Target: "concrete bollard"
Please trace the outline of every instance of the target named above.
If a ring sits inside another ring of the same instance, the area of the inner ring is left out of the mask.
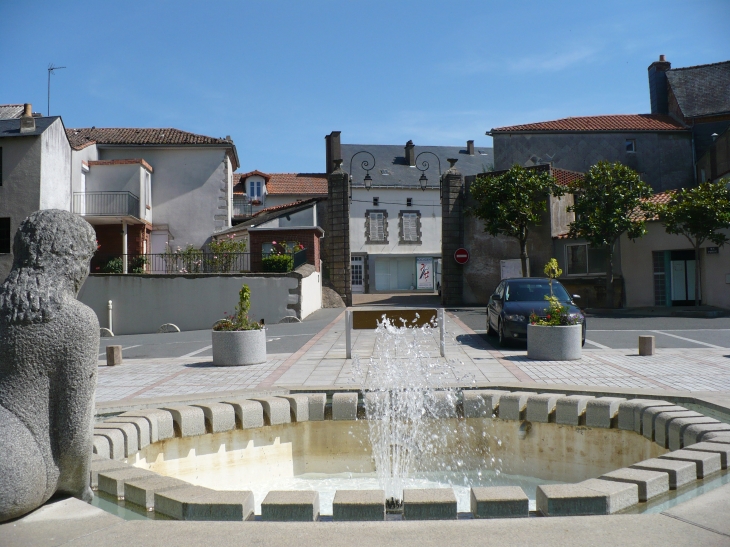
[[[655,337],[647,335],[639,335],[639,356],[651,356],[655,354]]]
[[[122,345],[110,345],[106,347],[106,356],[107,366],[114,366],[122,364]]]

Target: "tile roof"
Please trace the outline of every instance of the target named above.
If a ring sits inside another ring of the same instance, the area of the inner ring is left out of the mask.
[[[666,71],[667,80],[684,116],[689,118],[730,112],[730,61],[718,63],[673,69]]]
[[[91,128],[66,129],[69,140],[74,148],[84,146],[90,141],[100,144],[117,145],[213,145],[217,144],[228,145],[232,144],[229,140],[200,135],[173,128]]]
[[[646,114],[630,114],[628,115],[608,115],[573,117],[543,122],[501,127],[492,129],[488,134],[497,133],[527,132],[594,131],[610,132],[621,131],[669,131],[686,130],[685,126],[668,115]]]
[[[328,193],[327,175],[323,173],[278,173],[266,174],[259,171],[253,171],[245,174],[234,173],[233,180],[234,185],[233,192],[237,194],[244,194],[246,191],[243,183],[248,176],[257,175],[264,177],[266,181],[267,194],[272,195],[307,195],[326,196]]]
[[[154,172],[153,168],[144,159],[140,158],[135,158],[133,159],[125,159],[103,160],[91,160],[87,162],[81,162],[88,166],[92,166],[121,165],[140,164],[151,173]]]

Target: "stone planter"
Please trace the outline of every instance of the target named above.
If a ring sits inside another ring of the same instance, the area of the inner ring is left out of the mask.
[[[555,361],[576,360],[581,358],[582,350],[582,324],[563,326],[546,326],[529,324],[527,328],[527,357],[536,360]]]
[[[260,364],[266,362],[266,332],[263,328],[259,330],[237,331],[212,331],[212,340],[213,362],[214,366],[238,366]]]

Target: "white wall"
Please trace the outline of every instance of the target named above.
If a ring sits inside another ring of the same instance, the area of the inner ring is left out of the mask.
[[[107,312],[107,300],[113,300],[113,329],[115,334],[129,334],[154,333],[163,323],[174,323],[182,330],[197,330],[210,329],[215,322],[224,317],[224,313],[233,314],[238,300],[238,293],[244,283],[251,289],[251,309],[248,317],[257,321],[263,318],[267,324],[273,324],[288,316],[296,316],[296,311],[287,307],[289,303],[297,304],[301,295],[289,293],[292,288],[296,291],[299,284],[299,276],[295,274],[207,275],[92,275],[87,278],[79,294],[79,300],[94,310],[102,327],[108,327]],[[315,309],[312,300],[313,289],[307,280],[307,296],[303,301],[309,314]],[[302,280],[316,279],[314,274]],[[321,291],[318,303],[321,308]]]
[[[422,256],[441,256],[441,206],[438,190],[402,189],[386,189],[382,188],[367,190],[360,188],[353,188],[353,198],[350,211],[350,244],[352,253],[387,254]],[[388,211],[388,223],[387,244],[366,244],[365,229],[365,212],[372,209]],[[399,215],[400,211],[421,212],[421,244],[399,244]],[[413,204],[410,208],[406,206],[406,198],[413,198]],[[375,206],[371,203],[374,197],[379,197],[379,205]]]
[[[139,210],[136,217],[152,222],[151,210],[145,210],[145,175],[147,171],[140,163],[130,164],[91,165],[89,171],[86,175],[86,192],[130,192],[139,198]]]
[[[150,146],[133,148],[117,147],[99,147],[100,160],[143,157],[154,169],[152,177],[152,208],[155,225],[167,225],[171,236],[170,245],[184,248],[189,244],[199,248],[209,241],[212,234],[228,226],[231,205],[226,206],[230,185],[230,178],[227,167],[229,161],[224,148],[198,148],[189,146],[176,148]]]
[[[312,313],[322,307],[322,292],[321,273],[314,271],[308,276],[301,279],[301,319],[305,318]]]
[[[81,187],[82,162],[86,160],[86,162],[99,160],[97,146],[94,144],[86,147],[80,150],[72,150],[71,169],[72,192],[79,192],[83,191]]]
[[[42,149],[40,171],[40,209],[54,209],[71,210],[71,148],[62,122],[59,117],[41,134]]]

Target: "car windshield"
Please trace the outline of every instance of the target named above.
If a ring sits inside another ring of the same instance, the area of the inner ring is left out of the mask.
[[[542,281],[537,282],[508,283],[505,290],[505,302],[529,301],[536,302],[545,300],[545,297],[550,295],[550,286],[548,282]],[[553,282],[553,294],[562,302],[567,302],[571,300],[570,296],[562,285],[558,282]]]

